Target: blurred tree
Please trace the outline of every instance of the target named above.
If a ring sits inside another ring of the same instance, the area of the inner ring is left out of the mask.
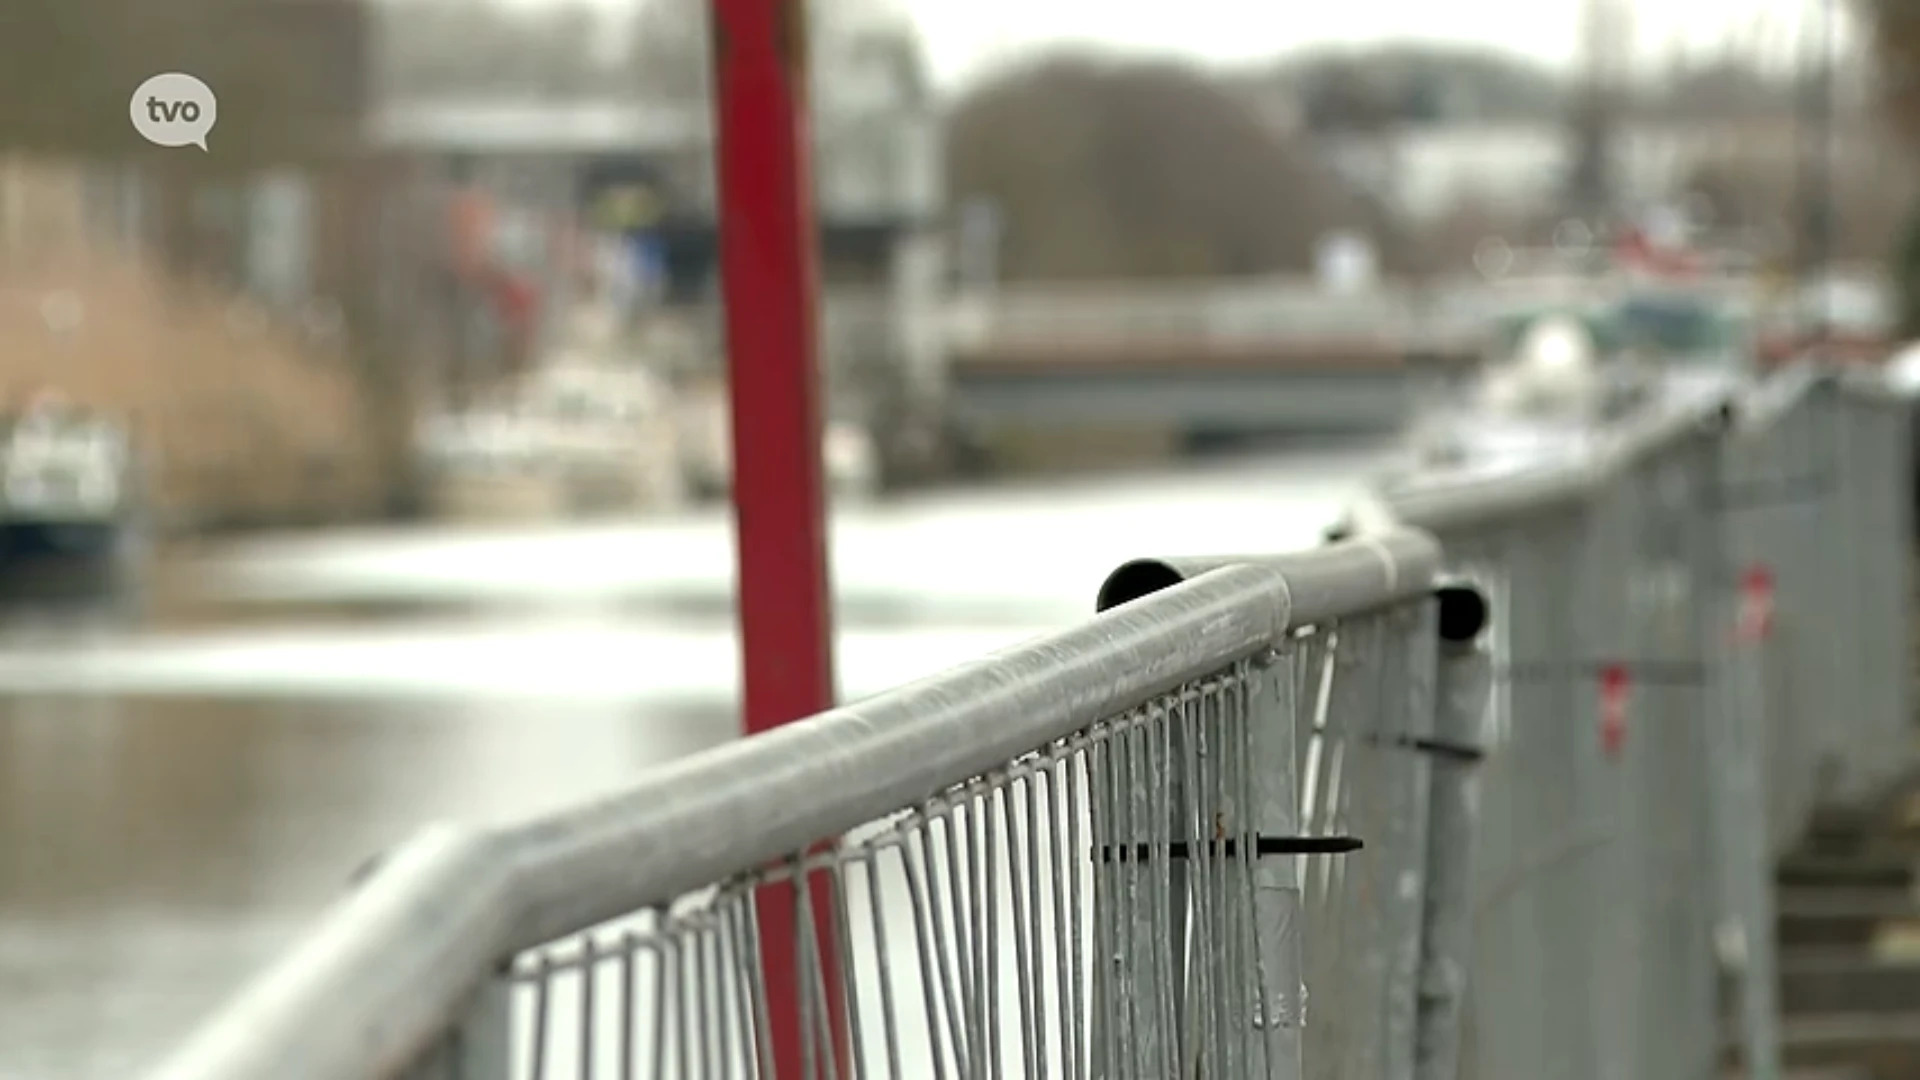
[[[1448,93],[1443,81],[1433,73],[1420,73],[1403,86],[1397,96],[1396,111],[1405,122],[1416,125],[1437,123],[1444,118],[1448,102]]]
[[[1379,123],[1379,112],[1396,124],[1466,121],[1550,120],[1556,118],[1567,91],[1562,80],[1547,68],[1527,58],[1488,49],[1461,46],[1397,44],[1350,50],[1313,50],[1288,57],[1242,80],[1256,89],[1269,86],[1297,96],[1304,112],[1334,126],[1351,128],[1356,109],[1365,123]]]
[[[1411,260],[1423,271],[1430,274],[1463,273],[1472,270],[1475,251],[1483,241],[1494,237],[1518,246],[1530,243],[1524,228],[1528,223],[1498,198],[1488,193],[1468,189],[1450,200],[1443,213],[1438,214],[1410,240]]]
[[[1910,151],[1920,150],[1920,5],[1908,0],[1856,0],[1855,8],[1867,33],[1874,68],[1876,95],[1884,118]],[[1900,320],[1906,335],[1920,334],[1920,205],[1908,209],[1907,224],[1900,232],[1901,240],[1889,267],[1901,305]]]
[[[1349,50],[1317,50],[1300,53],[1238,80],[1254,89],[1276,88],[1296,96],[1304,113],[1326,127],[1352,130],[1356,111],[1368,114],[1383,110],[1396,125],[1489,122],[1560,122],[1568,114],[1574,89],[1561,75],[1529,59],[1482,48],[1408,44]],[[1751,117],[1790,109],[1797,91],[1794,80],[1767,71],[1749,47],[1737,42],[1706,56],[1675,56],[1657,76],[1644,81],[1620,105],[1628,115],[1660,118]]]
[[[1104,278],[1222,275],[1301,269],[1310,265],[1315,242],[1325,228],[1350,219],[1353,210],[1335,183],[1243,99],[1212,79],[1180,66],[1061,57],[1012,72],[975,89],[953,109],[947,133],[948,190],[960,197],[993,199],[1003,214],[1002,273],[1009,278]]]
[[[1920,5],[1907,0],[1855,0],[1855,5],[1867,34],[1876,75],[1875,83],[1883,113],[1894,129],[1914,147],[1920,150]]]
[[[1352,64],[1327,67],[1310,78],[1302,90],[1304,120],[1312,131],[1330,133],[1376,133],[1391,127],[1400,119],[1411,119],[1404,111],[1410,99],[1405,87],[1398,86],[1364,68]]]
[[[1793,209],[1804,196],[1792,155],[1757,147],[1727,150],[1698,158],[1686,172],[1682,191],[1705,202],[1715,230],[1743,234],[1764,248],[1765,257],[1792,260],[1797,242],[1808,238],[1795,235]],[[1835,165],[1831,178],[1836,210],[1833,221],[1832,254],[1842,260],[1877,260],[1889,257],[1898,242],[1913,187],[1907,170],[1891,155],[1874,156],[1867,152]]]
[[[1754,155],[1723,153],[1704,158],[1694,163],[1683,181],[1683,190],[1703,201],[1717,227],[1729,230],[1754,230],[1778,223],[1787,208],[1793,179],[1793,166],[1790,160],[1763,161]]]
[[[1667,119],[1752,119],[1792,112],[1797,88],[1794,79],[1767,72],[1750,57],[1728,52],[1697,60],[1682,59],[1670,64],[1665,72],[1642,87],[1630,104],[1636,114]]]

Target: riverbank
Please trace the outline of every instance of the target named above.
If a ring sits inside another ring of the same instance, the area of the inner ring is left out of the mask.
[[[257,307],[202,287],[164,280],[133,259],[96,252],[0,272],[0,409],[42,388],[55,389],[83,408],[114,417],[130,430],[141,462],[144,508],[163,532],[214,530],[269,523],[319,523],[376,517],[389,503],[385,463],[364,419],[371,411],[350,365],[345,337],[322,319],[291,327]]]
[[[394,402],[373,400],[374,370],[347,333],[345,313],[325,298],[275,311],[209,279],[168,270],[138,242],[112,240],[74,167],[6,158],[0,254],[0,414],[42,390],[58,391],[76,405],[115,419],[130,432],[141,464],[139,512],[161,533],[232,529],[264,524],[315,524],[380,517],[395,501],[395,438],[384,438],[375,417],[395,415]]]

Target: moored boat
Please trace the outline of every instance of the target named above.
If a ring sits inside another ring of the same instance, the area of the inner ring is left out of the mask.
[[[72,406],[56,395],[44,395],[19,414],[0,419],[0,569],[12,574],[35,573],[45,567],[118,576],[131,552],[136,519],[136,476],[131,439],[123,424]]]

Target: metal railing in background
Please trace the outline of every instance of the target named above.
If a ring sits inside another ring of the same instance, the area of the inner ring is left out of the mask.
[[[1259,350],[1332,345],[1376,346],[1390,353],[1445,355],[1482,346],[1489,322],[1509,313],[1560,303],[1589,302],[1596,282],[1589,277],[1520,273],[1495,280],[1472,274],[1446,276],[1419,283],[1395,282],[1355,291],[1336,291],[1303,277],[1231,278],[1188,282],[1008,283],[981,294],[961,294],[949,299],[945,331],[950,349],[965,354],[1026,353],[1101,361],[1131,349]],[[1761,312],[1772,310],[1768,285],[1756,276],[1716,276],[1687,283],[1687,291]],[[1867,290],[1878,276],[1850,269],[1834,279]]]
[[[1595,284],[1591,278],[1524,274],[1497,281],[1470,274],[1438,278],[1418,284],[1395,282],[1355,291],[1335,291],[1307,278],[1282,276],[1158,282],[1004,283],[987,290],[946,295],[909,311],[884,291],[835,287],[823,299],[823,327],[828,360],[860,341],[894,342],[910,320],[939,342],[938,351],[958,357],[1029,356],[1064,362],[1104,362],[1142,352],[1249,353],[1303,349],[1302,363],[1330,349],[1370,350],[1394,361],[1417,355],[1447,356],[1478,351],[1487,341],[1487,325],[1506,314],[1562,303],[1590,303]],[[1755,276],[1730,276],[1662,286],[1713,299],[1759,318],[1756,328],[1776,337],[1783,308],[1777,289]],[[1832,278],[1850,288],[1870,291],[1876,278],[1855,269]]]
[[[1848,381],[1796,377],[1733,409],[1714,403],[1635,417],[1588,455],[1498,476],[1423,476],[1386,487],[1327,548],[1280,557],[1132,562],[1110,577],[1094,620],[868,700],[662,768],[620,796],[495,829],[434,831],[397,850],[302,943],[152,1075],[158,1080],[595,1077],[1128,1078],[1207,1076],[1652,1080],[1710,1075],[1734,1031],[1750,1076],[1778,1076],[1768,861],[1819,804],[1875,792],[1907,764],[1905,404]],[[790,910],[769,927],[766,890],[799,880]]]
[[[1605,464],[1576,459],[1513,478],[1453,486],[1422,478],[1381,499],[1396,521],[1430,529],[1450,555],[1449,568],[1489,582],[1501,669],[1481,805],[1475,923],[1485,929],[1470,967],[1469,1076],[1695,1077],[1712,1073],[1729,1020],[1751,1076],[1777,1076],[1779,1045],[1771,866],[1821,805],[1855,803],[1885,789],[1914,764],[1907,617],[1910,404],[1868,381],[1794,371],[1734,408],[1643,416],[1615,436]]]

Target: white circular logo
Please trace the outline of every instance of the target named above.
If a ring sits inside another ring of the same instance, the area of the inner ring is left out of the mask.
[[[1585,255],[1591,250],[1594,239],[1592,231],[1584,222],[1578,219],[1568,219],[1563,221],[1554,229],[1552,240],[1554,248],[1563,255]]]
[[[1515,259],[1513,252],[1503,240],[1497,237],[1488,237],[1476,245],[1472,261],[1483,276],[1491,279],[1503,277],[1512,269]]]
[[[204,151],[208,150],[206,138],[217,122],[217,102],[211,89],[201,79],[182,73],[174,72],[154,75],[143,82],[132,95],[128,111],[133,127],[146,140],[158,146],[173,147],[196,146]]]

